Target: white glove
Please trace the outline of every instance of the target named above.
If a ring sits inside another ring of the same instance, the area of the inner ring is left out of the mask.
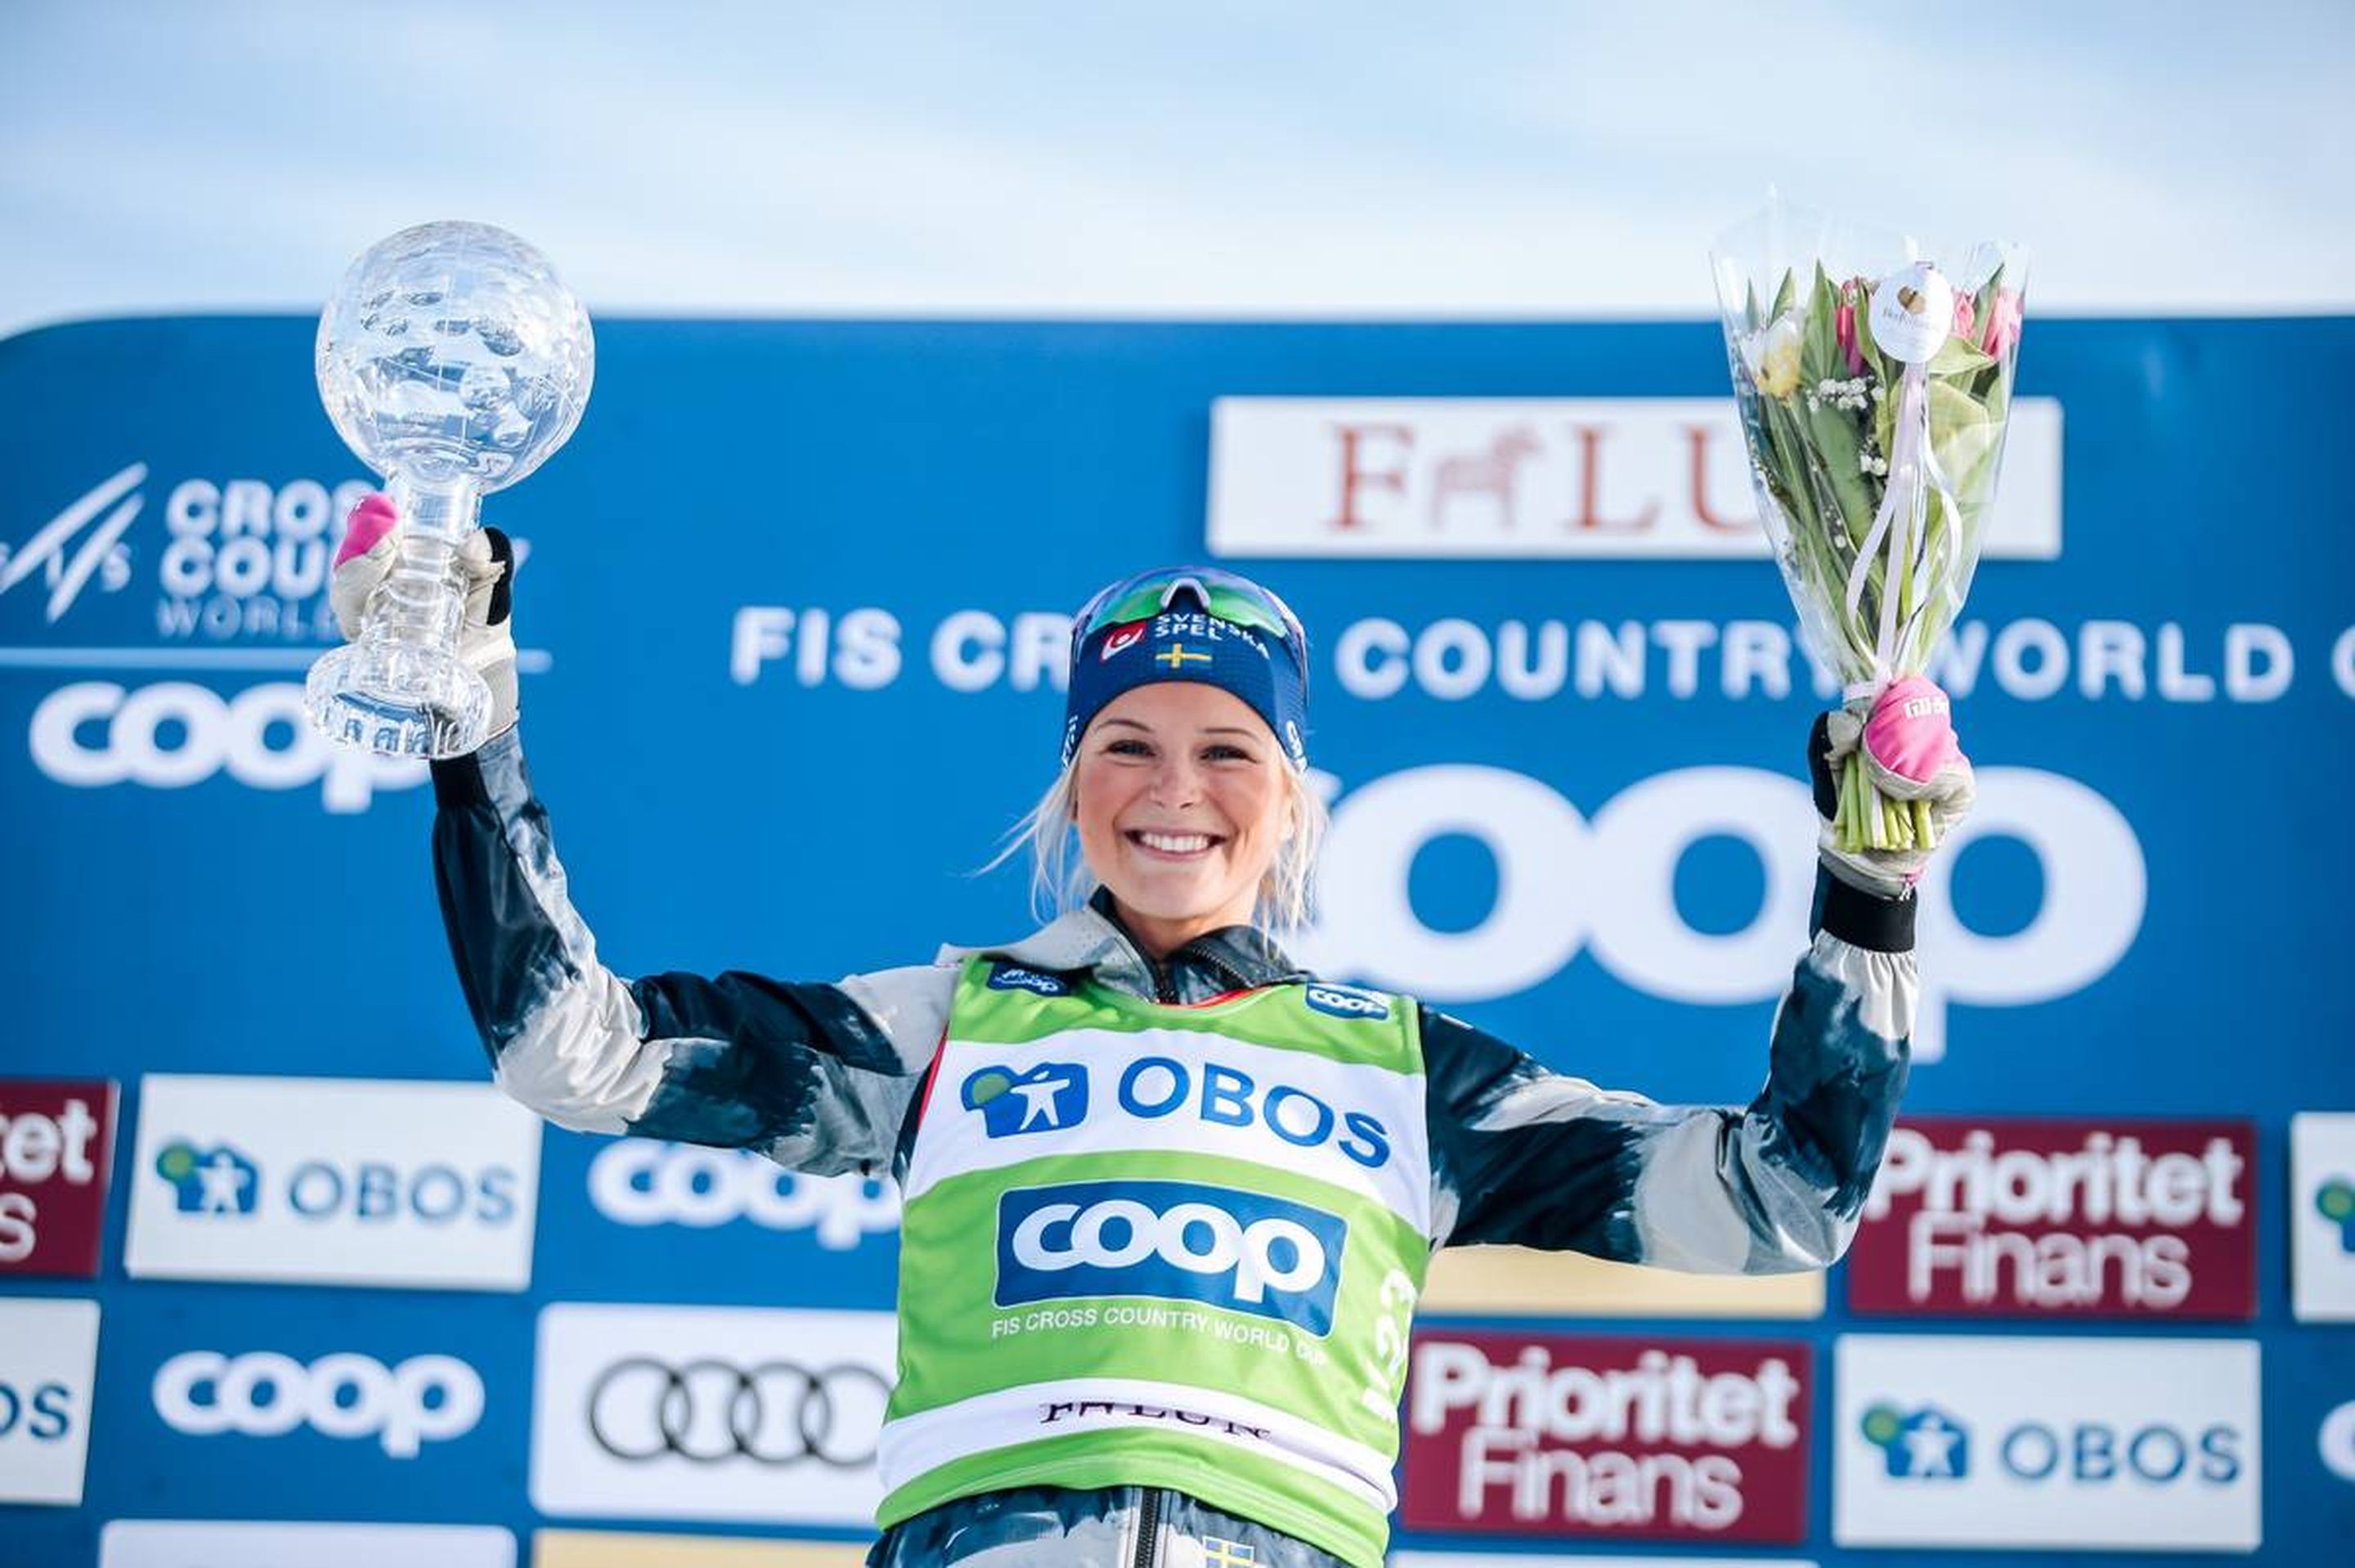
[[[458,560],[468,587],[458,652],[484,677],[492,695],[487,737],[502,735],[516,724],[518,709],[517,652],[511,627],[512,545],[501,530],[486,527],[469,532],[459,549]],[[369,603],[392,568],[400,542],[400,520],[389,498],[374,493],[356,504],[333,565],[329,588],[330,602],[345,638],[357,639],[366,620]]]
[[[1839,879],[1885,898],[1905,897],[1922,876],[1935,848],[1965,819],[1975,799],[1975,776],[1953,729],[1948,695],[1925,677],[1913,676],[1890,683],[1865,714],[1843,707],[1819,716],[1811,740],[1810,762],[1820,823],[1819,853],[1827,867]],[[1837,810],[1836,780],[1848,758],[1860,751],[1864,772],[1881,793],[1897,801],[1926,801],[1932,832],[1930,844],[1902,848],[1851,850],[1842,847],[1832,820]]]

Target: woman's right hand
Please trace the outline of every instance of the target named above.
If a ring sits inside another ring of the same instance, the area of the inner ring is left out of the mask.
[[[487,736],[496,736],[514,726],[518,711],[516,645],[511,633],[511,586],[514,559],[511,543],[501,530],[485,526],[468,533],[457,556],[467,584],[465,613],[460,635],[459,655],[482,674],[493,697]],[[329,587],[331,605],[346,640],[357,639],[366,620],[370,601],[392,568],[401,522],[389,496],[373,493],[355,505],[333,565]]]

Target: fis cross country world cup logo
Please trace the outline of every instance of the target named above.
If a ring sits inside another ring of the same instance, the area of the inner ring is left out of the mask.
[[[1969,1468],[1968,1432],[1961,1423],[1935,1406],[1925,1404],[1909,1412],[1882,1403],[1866,1411],[1860,1427],[1866,1440],[1883,1451],[1888,1474],[1891,1478],[1928,1480],[1963,1478]]]
[[[1088,1083],[1085,1068],[1078,1064],[1041,1063],[1021,1073],[1001,1066],[984,1067],[967,1076],[960,1094],[964,1108],[982,1113],[986,1135],[992,1139],[1030,1133],[1057,1131],[1077,1126],[1085,1119],[1088,1107]]]
[[[29,518],[12,524],[0,495],[0,667],[89,672],[40,695],[26,731],[30,756],[41,773],[67,788],[186,789],[220,777],[267,792],[318,785],[323,807],[334,814],[367,810],[378,790],[414,788],[427,777],[422,764],[337,748],[314,731],[305,715],[301,678],[312,660],[339,639],[327,588],[345,520],[370,482],[190,475],[150,484],[150,465],[135,461],[44,515],[59,496],[37,499]],[[548,668],[549,654],[537,649],[521,652],[517,668],[530,673]]]
[[[1347,1224],[1333,1214],[1272,1196],[1180,1181],[1136,1181],[1088,1182],[1007,1192],[998,1202],[996,1306],[1071,1298],[1139,1297],[1194,1302],[1281,1320],[1319,1338],[1329,1332],[1347,1234]]]
[[[173,1188],[176,1210],[184,1214],[250,1216],[258,1206],[261,1190],[260,1170],[253,1161],[226,1143],[200,1149],[183,1139],[167,1144],[155,1160],[155,1172]]]

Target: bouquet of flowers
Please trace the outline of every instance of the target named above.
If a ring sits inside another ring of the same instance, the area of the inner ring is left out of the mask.
[[[1847,704],[1861,716],[1890,683],[1923,672],[1962,606],[1978,558],[1982,528],[1996,491],[2022,317],[2024,256],[2015,248],[1989,241],[1927,255],[1911,238],[1873,238],[1775,204],[1721,237],[1711,253],[1730,365],[1764,523],[1814,657],[1844,683]],[[1929,848],[1934,836],[1925,802],[1891,800],[1872,784],[1860,748],[1843,764],[1835,828],[1843,850]]]

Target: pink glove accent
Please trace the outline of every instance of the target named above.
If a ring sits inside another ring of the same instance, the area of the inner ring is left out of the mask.
[[[1962,757],[1952,724],[1950,701],[1942,689],[1924,676],[1913,675],[1891,683],[1877,699],[1863,733],[1862,743],[1870,758],[1886,771],[1918,783],[1927,783]]]
[[[381,493],[372,493],[356,504],[348,519],[346,535],[334,558],[333,567],[338,569],[353,557],[366,554],[399,524],[399,517],[389,499]]]

